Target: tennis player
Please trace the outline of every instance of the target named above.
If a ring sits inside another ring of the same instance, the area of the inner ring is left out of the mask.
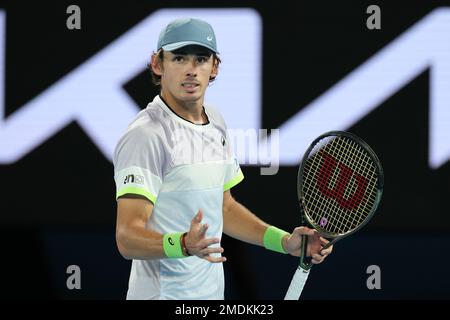
[[[291,234],[264,222],[232,197],[230,189],[242,181],[244,176],[230,146],[224,120],[217,110],[203,102],[207,86],[218,76],[220,60],[218,53],[215,34],[211,25],[202,20],[187,18],[172,21],[161,31],[157,45],[157,51],[152,55],[150,67],[155,84],[160,85],[160,94],[140,112],[119,141],[114,154],[114,171],[118,203],[116,237],[118,249],[125,258],[133,260],[131,269],[127,299],[224,299],[223,249],[220,243],[223,232],[234,238],[281,253],[299,256],[302,233],[309,236],[308,253],[314,264],[322,262],[333,248],[322,250],[327,241],[319,236],[315,230],[304,227],[295,228]]]

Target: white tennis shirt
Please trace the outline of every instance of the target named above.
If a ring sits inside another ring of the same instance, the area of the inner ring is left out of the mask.
[[[119,141],[114,154],[114,176],[116,184],[116,197],[129,193],[143,195],[154,203],[153,213],[147,222],[147,228],[163,234],[188,231],[192,220],[200,208],[203,212],[203,222],[209,225],[206,236],[221,238],[223,227],[223,192],[238,184],[243,178],[242,172],[229,144],[224,120],[217,110],[209,106],[203,107],[210,123],[203,125],[197,125],[182,118],[176,114],[160,99],[158,95],[146,108],[140,112]],[[224,284],[223,267],[221,263],[212,263],[194,256],[180,259],[133,260],[131,269],[127,299],[224,299]]]

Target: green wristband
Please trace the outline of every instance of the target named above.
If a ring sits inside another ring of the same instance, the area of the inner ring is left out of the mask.
[[[183,234],[184,233],[180,232],[178,233],[164,234],[163,239],[163,246],[164,252],[168,258],[181,258],[185,257],[182,250],[181,241],[180,239]]]
[[[263,241],[264,246],[266,249],[286,254],[287,253],[284,249],[282,243],[283,238],[287,235],[289,235],[289,233],[273,226],[269,226],[266,230],[264,234]]]

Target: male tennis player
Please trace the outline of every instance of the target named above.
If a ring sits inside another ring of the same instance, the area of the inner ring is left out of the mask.
[[[243,174],[228,142],[225,122],[217,110],[204,104],[204,95],[209,83],[218,75],[220,61],[213,29],[207,22],[189,18],[174,20],[161,31],[157,46],[157,52],[152,55],[150,66],[154,82],[161,87],[160,93],[146,108],[139,113],[117,145],[114,156],[115,179],[118,200],[116,238],[119,251],[126,259],[133,259],[127,299],[224,299],[223,249],[219,243],[223,232],[232,237],[279,252],[299,256],[301,235],[309,235],[308,250],[314,264],[321,263],[333,248],[321,250],[327,240],[321,238],[316,231],[305,227],[295,228],[291,234],[265,223],[232,197],[230,189],[243,180]]]

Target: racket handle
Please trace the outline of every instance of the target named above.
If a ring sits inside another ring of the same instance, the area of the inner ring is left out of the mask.
[[[302,292],[308,278],[309,274],[309,270],[305,270],[299,267],[298,267],[293,277],[287,292],[285,296],[284,300],[299,300],[299,298]]]
[[[307,254],[307,250],[308,238],[306,235],[302,235],[301,253],[300,262],[300,268],[304,270],[309,270],[312,266],[312,257],[308,257]]]

